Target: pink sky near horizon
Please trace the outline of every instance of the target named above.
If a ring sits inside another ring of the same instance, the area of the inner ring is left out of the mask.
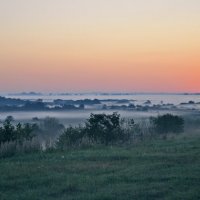
[[[154,0],[150,3],[146,0],[114,0],[87,0],[83,1],[79,0],[60,0],[56,2],[52,0],[32,0],[28,1],[22,0],[1,0],[0,5],[0,23],[1,27],[0,38],[0,92],[37,91],[51,92],[62,91],[75,91],[79,92],[96,91],[149,92],[200,92],[200,9],[200,1],[172,0],[165,2]]]

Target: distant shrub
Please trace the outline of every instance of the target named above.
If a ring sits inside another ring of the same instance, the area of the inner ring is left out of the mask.
[[[153,118],[151,118],[151,121],[153,125],[155,131],[160,134],[173,133],[180,133],[184,131],[184,119],[182,117],[173,115],[171,114],[167,114]]]
[[[65,149],[67,147],[80,146],[81,142],[82,144],[82,140],[85,136],[85,128],[81,127],[82,126],[76,127],[70,127],[72,126],[69,127],[63,132],[58,139],[57,144],[56,142],[56,147],[60,149]]]
[[[56,118],[48,117],[47,117],[42,121],[41,125],[41,129],[42,128],[45,130],[49,130],[47,131],[51,130],[52,132],[55,131],[59,130],[64,128],[65,127],[61,124],[59,122]]]
[[[87,120],[85,130],[87,135],[89,139],[95,142],[99,142],[103,144],[108,144],[113,143],[122,139],[123,139],[123,132],[120,125],[120,115],[116,113],[114,113],[109,115],[103,114],[91,114],[89,119]]]
[[[38,122],[39,120],[39,118],[38,117],[34,117],[33,116],[32,121]]]
[[[9,119],[6,119],[4,122],[2,127],[0,127],[0,143],[2,143],[14,141],[23,142],[25,140],[31,140],[34,136],[33,132],[35,128],[36,125],[32,124],[28,124],[28,123],[23,125],[19,123],[17,125],[13,125]]]
[[[56,146],[62,149],[71,146],[79,146],[85,144],[103,144],[107,145],[111,144],[124,142],[129,140],[131,139],[131,135],[135,133],[133,130],[136,129],[136,125],[135,125],[133,120],[129,120],[125,122],[125,120],[121,120],[119,114],[115,113],[109,115],[103,114],[91,114],[89,119],[88,119],[83,127],[79,126],[80,127],[70,127],[65,130],[63,134],[62,133],[58,139]]]
[[[62,125],[56,118],[48,117],[47,117],[42,120],[41,120],[37,123],[38,127],[34,132],[41,140],[45,140],[49,139],[54,140],[62,133],[64,129],[64,125]]]
[[[140,138],[141,140],[142,135],[142,131],[138,123],[137,125],[133,119],[121,119],[120,126],[123,133],[122,138],[122,142],[132,142],[132,141]]]
[[[14,117],[10,115],[11,116],[7,116],[5,121],[8,121],[13,122],[14,121]]]

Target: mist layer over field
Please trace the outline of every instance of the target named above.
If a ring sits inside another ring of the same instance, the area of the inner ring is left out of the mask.
[[[99,104],[85,105],[85,109],[81,110],[71,110],[47,111],[43,110],[17,111],[9,111],[0,112],[0,120],[2,121],[8,116],[13,116],[16,122],[31,122],[34,118],[43,119],[46,117],[51,117],[56,118],[65,125],[75,125],[83,123],[90,115],[92,113],[102,113],[109,114],[114,112],[118,112],[122,118],[132,118],[137,120],[147,118],[147,117],[161,115],[167,113],[175,114],[185,116],[189,116],[194,114],[199,116],[200,110],[200,96],[196,94],[145,94],[123,93],[56,93],[49,94],[35,93],[34,92],[30,93],[4,94],[6,98],[15,99],[26,100],[34,102],[39,100],[47,104],[53,104],[57,100],[62,101],[66,104],[65,100],[79,101],[79,100],[84,102],[89,100],[99,99],[97,100],[101,102]],[[134,105],[136,108],[135,110],[124,107],[130,105],[128,104]],[[106,108],[103,107],[106,105]]]

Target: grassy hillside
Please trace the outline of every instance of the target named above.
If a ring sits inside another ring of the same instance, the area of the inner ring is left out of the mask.
[[[20,155],[10,158],[0,159],[0,200],[46,200],[61,199],[88,200],[92,199],[99,200],[107,200],[114,199],[118,200],[133,199],[200,199],[200,191],[199,187],[200,183],[200,136],[188,136],[186,137],[178,137],[174,139],[148,141],[140,143],[127,147],[100,147],[62,152],[37,153],[33,154]]]

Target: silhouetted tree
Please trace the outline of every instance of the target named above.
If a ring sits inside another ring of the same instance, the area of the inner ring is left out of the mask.
[[[33,132],[35,128],[35,125],[29,124],[28,123],[24,125],[23,125],[19,123],[16,126],[12,125],[10,120],[6,119],[1,128],[0,126],[0,143],[8,142],[13,141],[17,141],[21,142],[25,140],[31,140],[34,136]]]
[[[112,143],[120,139],[121,138],[123,133],[122,132],[120,125],[120,115],[116,113],[114,113],[110,115],[102,114],[91,114],[89,119],[87,120],[86,125],[86,132],[89,138],[90,139],[96,142],[100,141],[102,143],[107,144]]]
[[[157,118],[151,118],[151,120],[155,129],[156,132],[160,134],[173,133],[180,133],[184,131],[184,120],[183,118],[179,116],[175,116],[171,114],[164,114],[166,115],[155,117]]]

